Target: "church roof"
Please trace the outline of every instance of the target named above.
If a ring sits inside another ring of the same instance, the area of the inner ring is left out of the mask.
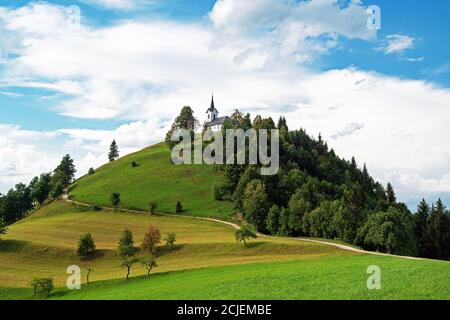
[[[209,108],[208,108],[206,113],[215,111],[218,112],[216,108],[215,109],[214,101],[214,97],[212,96],[211,104]]]
[[[217,125],[222,125],[225,121],[226,120],[230,118],[228,116],[224,116],[224,117],[217,118],[210,122],[205,123],[205,126],[208,127],[214,126]]]

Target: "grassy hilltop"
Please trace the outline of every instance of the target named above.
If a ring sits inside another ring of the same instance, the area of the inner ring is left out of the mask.
[[[170,152],[165,144],[157,144],[109,163],[96,170],[95,174],[84,177],[76,182],[71,189],[70,193],[74,200],[105,206],[110,206],[109,196],[115,191],[121,194],[122,207],[130,209],[147,210],[149,201],[156,201],[158,205],[157,210],[168,213],[174,213],[176,202],[181,201],[183,208],[183,214],[202,216],[228,217],[232,212],[230,203],[215,201],[212,197],[212,186],[222,180],[221,172],[216,172],[213,166],[205,165],[175,166],[170,161]],[[138,167],[132,167],[133,160],[137,163]]]

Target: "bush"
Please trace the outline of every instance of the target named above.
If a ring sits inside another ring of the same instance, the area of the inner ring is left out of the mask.
[[[155,211],[157,207],[157,203],[154,201],[150,201],[148,204],[148,208],[151,214],[152,212],[152,214],[155,213]]]
[[[88,172],[89,175],[93,175],[95,172],[95,170],[91,167]]]
[[[166,241],[166,245],[171,248],[173,248],[176,241],[176,233],[174,232],[169,232],[164,239]]]
[[[121,194],[117,192],[113,192],[110,197],[110,201],[114,208],[114,210],[117,210],[121,202],[120,195]]]
[[[39,291],[40,291],[46,294],[46,298],[50,296],[51,292],[54,288],[53,282],[53,278],[34,278],[31,283],[31,285],[33,289],[33,295],[34,295]]]
[[[220,185],[216,184],[214,184],[212,188],[212,192],[213,200],[219,201],[223,200],[223,196],[222,187]]]
[[[181,213],[183,210],[182,205],[180,201],[177,201],[176,206],[176,213]]]
[[[131,166],[133,168],[138,167],[138,163],[136,161],[132,161]]]
[[[87,256],[95,251],[96,247],[95,242],[90,233],[84,234],[86,235],[81,236],[78,242],[78,246],[77,253],[78,256]]]

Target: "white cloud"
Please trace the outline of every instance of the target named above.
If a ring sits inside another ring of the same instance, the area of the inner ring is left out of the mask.
[[[153,1],[145,0],[80,0],[83,2],[90,4],[99,6],[104,7],[108,9],[115,9],[128,10],[135,9],[141,5],[150,3]]]
[[[213,90],[221,114],[229,113],[236,107],[244,111],[274,116],[285,115],[291,128],[303,127],[316,136],[320,131],[338,154],[348,159],[354,155],[360,163],[367,162],[370,172],[385,183],[392,178],[398,191],[405,197],[414,193],[450,192],[446,185],[450,159],[447,143],[450,139],[447,121],[450,117],[450,91],[419,81],[409,81],[351,69],[318,73],[309,71],[299,64],[338,46],[340,37],[374,40],[375,33],[365,28],[365,10],[356,0],[349,6],[339,7],[332,1],[307,1],[297,4],[292,1],[241,1],[223,0],[217,2],[210,15],[212,25],[161,21],[123,21],[108,27],[96,28],[84,25],[77,26],[68,22],[66,8],[43,3],[37,3],[15,10],[0,9],[0,28],[11,36],[9,44],[0,43],[3,52],[14,52],[17,58],[9,60],[0,78],[0,87],[14,86],[42,88],[67,94],[67,100],[55,107],[58,112],[75,118],[98,119],[127,119],[131,123],[113,130],[60,129],[49,133],[36,133],[9,126],[3,128],[0,143],[0,191],[19,181],[27,181],[35,174],[52,169],[66,152],[73,155],[81,173],[104,162],[110,141],[116,137],[123,155],[161,140],[172,119],[183,105],[191,105],[201,121]],[[396,39],[391,37],[392,45],[386,52],[403,52],[409,43],[393,45]],[[14,175],[6,175],[14,169]]]
[[[386,42],[385,46],[380,49],[386,54],[402,53],[405,51],[414,47],[415,39],[409,36],[399,34],[395,34],[393,35],[388,35],[386,38],[385,42]]]

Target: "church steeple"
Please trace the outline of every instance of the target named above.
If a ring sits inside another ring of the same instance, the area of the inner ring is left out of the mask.
[[[212,94],[211,104],[208,110],[206,111],[213,112],[214,110],[218,111],[215,109],[214,99],[214,97]]]
[[[211,104],[209,108],[208,108],[206,113],[207,113],[208,122],[213,121],[217,118],[218,118],[218,112],[216,108],[215,107],[214,101],[214,97],[212,94]]]

